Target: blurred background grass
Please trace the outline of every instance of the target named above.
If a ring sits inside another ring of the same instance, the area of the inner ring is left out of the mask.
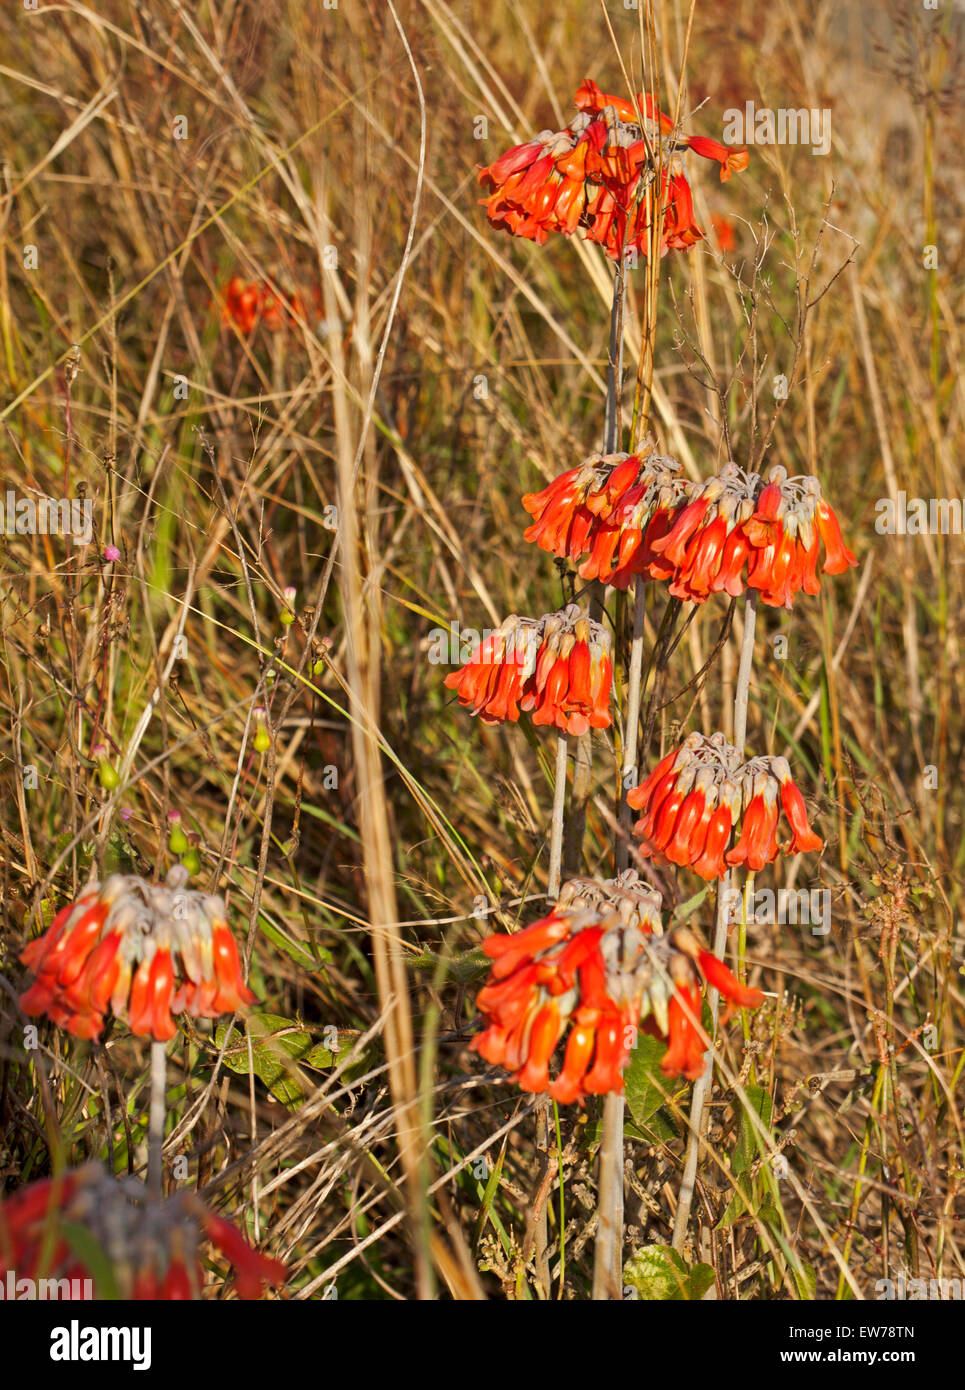
[[[485,729],[454,707],[428,654],[434,628],[479,628],[557,606],[565,592],[550,560],[522,541],[521,496],[600,447],[610,281],[604,262],[573,241],[536,248],[491,231],[479,208],[475,169],[538,129],[564,125],[581,79],[624,90],[603,9],[566,0],[553,6],[400,1],[399,28],[381,3],[109,4],[4,12],[0,298],[3,492],[92,500],[95,542],[8,535],[1,546],[3,1015],[0,1164],[8,1189],[49,1168],[55,1125],[72,1162],[96,1153],[123,1169],[144,1164],[146,1050],[122,1031],[94,1051],[43,1029],[41,1053],[25,1056],[15,999],[22,942],[95,871],[165,872],[168,811],[178,809],[249,943],[261,1009],[250,1030],[257,1080],[250,1082],[246,1033],[191,1029],[173,1045],[167,1154],[293,1266],[296,1296],[411,1297],[418,1242],[449,1296],[537,1297],[535,1233],[546,1202],[554,1296],[586,1298],[594,1200],[595,1112],[562,1111],[550,1157],[535,1151],[530,1103],[466,1053],[480,968],[481,897],[495,926],[533,919],[544,891],[553,747],[521,728]],[[738,3],[694,8],[682,105],[687,130],[718,136],[727,107],[830,108],[832,151],[753,146],[749,171],[722,187],[714,169],[688,167],[708,241],[663,263],[653,430],[693,477],[757,459],[772,420],[766,461],[819,476],[861,567],[760,622],[748,746],[788,755],[827,843],[823,857],[777,866],[766,882],[831,891],[832,931],[752,924],[747,945],[751,979],[772,993],[746,1048],[727,1030],[729,1065],[761,1089],[759,1109],[822,1220],[766,1171],[731,1090],[717,1088],[690,1259],[710,1263],[719,1297],[834,1296],[845,1264],[862,1291],[894,1273],[962,1276],[962,1076],[962,536],[880,536],[874,504],[891,495],[962,498],[960,11]],[[661,1094],[642,1070],[629,1147],[628,1251],[669,1241],[688,1087]],[[739,624],[709,682],[675,699],[713,649],[726,609],[710,602],[680,644],[651,757],[687,727],[728,728]],[[369,918],[407,969],[416,1046],[413,1075],[390,1078]],[[304,296],[299,320],[242,336],[220,313],[231,274]],[[613,759],[599,736],[585,850],[589,871],[612,867]],[[431,1172],[405,1190],[396,1132],[401,1094],[416,1085],[431,1141]],[[118,767],[165,666],[172,665],[123,791],[107,815],[90,748],[104,741]],[[356,467],[361,629],[347,631],[342,466]],[[657,4],[666,107],[684,51],[689,6]],[[611,0],[605,10],[631,77],[640,74],[639,14]],[[350,711],[381,740],[381,786],[360,777]],[[392,862],[366,861],[365,809],[384,808]],[[639,352],[642,297],[629,276],[627,407]],[[269,707],[274,748],[254,753],[250,709]],[[287,585],[297,588],[295,624],[280,624]],[[398,905],[394,922],[371,911],[373,893]],[[779,411],[772,383],[785,373],[790,394]],[[696,891],[684,873],[669,906]]]

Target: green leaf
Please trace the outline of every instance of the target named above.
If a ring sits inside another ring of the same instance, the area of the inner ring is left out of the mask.
[[[740,1176],[737,1182],[736,1189],[719,1223],[722,1228],[731,1225],[742,1215],[752,1210],[752,1204],[751,1181],[744,1176]]]
[[[652,1114],[641,1127],[644,1139],[648,1143],[660,1142],[668,1143],[680,1137],[680,1129],[670,1111],[666,1108],[661,1108]]]
[[[466,985],[483,976],[493,963],[478,947],[443,961],[442,956],[426,949],[418,956],[409,959],[408,963],[411,969],[433,974],[439,969],[440,963],[444,965],[446,975],[459,985]]]
[[[790,1272],[794,1281],[799,1298],[803,1301],[813,1301],[816,1295],[816,1273],[813,1267],[806,1262],[801,1260],[799,1256],[791,1247],[780,1229],[775,1228],[775,1239],[787,1259]]]
[[[73,1252],[92,1278],[96,1294],[99,1299],[118,1301],[121,1296],[112,1267],[105,1251],[87,1228],[70,1222],[61,1222],[59,1230]]]
[[[659,1063],[666,1051],[666,1043],[646,1033],[640,1032],[624,1076],[627,1106],[636,1124],[641,1125],[663,1105],[669,1085],[659,1069]]]
[[[252,1042],[252,1060],[255,1074],[275,1098],[291,1108],[296,1108],[313,1088],[311,1081],[300,1068],[322,1070],[332,1066],[342,1051],[347,1051],[350,1045],[348,1041],[335,1052],[321,1044],[315,1043],[310,1030],[298,1026],[285,1017],[263,1012],[253,1012],[247,1020]],[[239,1075],[248,1075],[248,1051],[244,1032],[236,1027],[232,1032],[225,1051],[224,1066]],[[225,1043],[226,1025],[220,1023],[215,1031],[215,1042],[220,1049]]]
[[[698,1302],[715,1282],[715,1274],[713,1268],[707,1264],[699,1263],[693,1266],[690,1273],[690,1300]]]
[[[676,924],[684,922],[695,913],[707,898],[710,886],[708,882],[697,893],[675,908],[672,914],[672,921]]]
[[[259,917],[259,929],[264,936],[305,970],[311,971],[318,970],[322,964],[331,962],[332,954],[328,949],[316,946],[312,947],[285,935],[262,917]]]
[[[110,834],[107,845],[104,850],[103,869],[105,875],[116,873],[127,873],[136,872],[138,866],[124,837],[115,831]]]
[[[731,1159],[731,1172],[736,1175],[747,1173],[758,1157],[765,1157],[768,1151],[754,1124],[748,1116],[748,1109],[753,1110],[764,1129],[769,1133],[773,1108],[773,1102],[768,1092],[759,1087],[751,1085],[746,1088],[747,1099],[742,1110],[740,1127],[736,1146]]]
[[[635,1289],[640,1299],[651,1301],[699,1301],[714,1281],[714,1270],[704,1263],[689,1268],[680,1255],[669,1246],[651,1245],[638,1250],[624,1265],[623,1274],[624,1285]]]

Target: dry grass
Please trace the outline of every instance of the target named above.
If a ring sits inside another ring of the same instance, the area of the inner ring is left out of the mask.
[[[474,167],[562,114],[584,75],[618,90],[620,69],[603,19],[591,6],[420,3],[315,5],[231,0],[202,6],[71,3],[4,14],[0,294],[3,493],[91,499],[96,537],[85,550],[48,536],[6,536],[0,566],[3,750],[0,1162],[8,1189],[48,1170],[54,1148],[140,1170],[146,1160],[146,1048],[119,1028],[94,1050],[44,1027],[40,1055],[23,1053],[18,950],[93,871],[165,872],[166,812],[178,808],[199,843],[203,881],[226,890],[264,1010],[247,1037],[188,1028],[171,1047],[167,1163],[186,1155],[190,1178],[292,1267],[291,1297],[537,1297],[536,1236],[546,1203],[554,1297],[588,1297],[599,1116],[563,1109],[550,1155],[535,1151],[532,1104],[467,1053],[480,968],[478,895],[503,927],[534,917],[544,887],[554,748],[526,731],[470,725],[427,657],[429,631],[452,622],[476,629],[557,604],[563,589],[550,561],[523,542],[519,495],[600,446],[610,276],[586,246],[519,244],[489,230],[477,206]],[[963,1251],[963,688],[959,673],[965,593],[962,536],[880,536],[874,502],[893,495],[964,498],[960,310],[963,184],[952,104],[954,11],[909,22],[823,3],[808,21],[797,6],[696,6],[683,102],[689,128],[715,133],[726,106],[833,107],[833,152],[755,147],[749,171],[725,187],[695,170],[699,219],[734,218],[739,249],[723,258],[707,242],[663,265],[653,427],[694,476],[762,458],[821,476],[861,567],[759,624],[748,739],[755,752],[787,752],[827,842],[823,857],[778,865],[765,882],[831,890],[833,931],[751,925],[748,971],[771,996],[745,1040],[729,1026],[687,1254],[712,1265],[720,1298],[868,1295],[885,1275],[965,1276]],[[690,1088],[631,1107],[627,1250],[670,1240]],[[740,619],[709,681],[680,695],[711,653],[727,610],[711,601],[686,631],[662,691],[653,757],[681,727],[728,728]],[[321,299],[285,331],[244,336],[221,321],[218,294],[233,272]],[[609,734],[596,739],[584,865],[610,870],[615,767]],[[689,7],[658,5],[667,88],[679,64]],[[639,68],[638,15],[611,4],[609,18],[630,71]],[[626,345],[632,398],[644,298],[630,276]],[[108,798],[89,757],[98,741],[129,778]],[[273,749],[254,752],[252,706],[269,706]],[[769,1137],[758,1145],[739,1094],[755,1098]],[[296,623],[280,625],[285,585],[297,587]],[[938,272],[922,269],[924,245],[939,246]],[[690,899],[694,882],[682,873],[670,901]],[[779,409],[771,383],[783,373],[790,393]],[[622,639],[633,615],[609,602]],[[792,1176],[774,1178],[775,1143]]]

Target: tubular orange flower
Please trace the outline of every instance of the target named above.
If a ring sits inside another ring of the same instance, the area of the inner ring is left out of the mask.
[[[691,501],[677,512],[667,533],[653,541],[652,549],[669,567],[669,592],[675,597],[702,604],[711,593],[724,592],[736,597],[747,587],[757,589],[764,604],[792,608],[795,594],[802,590],[813,595],[821,591],[817,570],[821,540],[825,548],[823,572],[837,575],[858,562],[844,544],[836,516],[822,496],[820,482],[811,476],[789,479],[781,466],[771,468],[767,481],[729,461],[718,475],[692,490]]]
[[[726,255],[734,252],[737,248],[737,240],[735,226],[732,219],[722,214],[712,214],[711,221],[714,231],[716,243],[719,251]]]
[[[533,620],[511,615],[496,632],[486,635],[468,664],[447,676],[444,685],[456,691],[459,702],[486,723],[517,722],[521,712],[531,713],[534,725],[551,725],[566,733],[581,735],[591,728],[605,728],[610,726],[609,701],[613,675],[609,635],[602,625],[590,620],[574,603],[555,613]]]
[[[617,260],[630,248],[648,255],[650,235],[648,201],[643,195],[660,156],[665,221],[661,230],[661,255],[670,249],[687,249],[704,236],[695,222],[691,192],[684,173],[680,150],[687,147],[720,163],[722,182],[748,165],[748,151],[730,149],[704,137],[686,137],[674,131],[670,119],[656,110],[652,97],[639,96],[637,105],[604,93],[591,81],[586,79],[573,99],[580,112],[563,131],[542,130],[534,139],[509,150],[478,173],[489,194],[483,201],[491,224],[543,245],[553,231],[568,237],[578,230],[605,247],[608,255]]]
[[[260,292],[257,283],[243,281],[241,277],[236,275],[231,278],[226,287],[222,315],[223,323],[234,322],[241,333],[246,335],[252,332],[258,321],[260,309]]]
[[[704,1071],[704,1055],[711,1043],[701,1024],[702,983],[717,990],[725,1000],[726,1007],[722,1022],[726,1023],[735,1008],[757,1008],[765,998],[760,990],[741,984],[725,964],[701,945],[694,933],[687,928],[676,928],[667,939],[672,947],[666,971],[674,988],[666,1008],[666,1020],[655,1017],[643,1021],[644,1030],[668,1039],[668,1050],[661,1062],[661,1070],[668,1076],[682,1075],[689,1080],[696,1080]]]
[[[115,875],[87,886],[76,901],[59,912],[44,935],[25,946],[20,958],[38,978],[19,1000],[24,1012],[32,1016],[43,1014],[75,1036],[93,1039],[101,1034],[108,1005],[117,1017],[126,1018],[133,1034],[166,1041],[175,1035],[172,1012],[213,1019],[255,1001],[242,978],[237,948],[228,926],[223,898],[186,889],[187,870],[176,864],[164,884],[150,885],[133,875]]]
[[[621,122],[640,125],[644,116],[648,125],[657,120],[660,136],[671,134],[674,128],[670,117],[657,109],[654,97],[650,94],[637,93],[635,106],[623,98],[604,94],[592,80],[586,78],[573,99],[577,108],[583,112],[601,113],[611,107]],[[707,137],[695,136],[688,137],[678,134],[674,143],[687,146],[702,157],[713,159],[721,164],[720,182],[728,182],[732,173],[744,171],[749,165],[749,151],[725,146]]]
[[[627,804],[644,813],[634,827],[643,857],[661,856],[675,865],[692,867],[703,879],[723,878],[729,866],[744,865],[756,873],[780,854],[822,850],[823,842],[809,827],[804,800],[792,779],[789,765],[784,757],[760,756],[743,763],[740,754],[719,732],[709,737],[692,732],[680,747],[661,760],[641,785],[627,793]],[[778,842],[777,831],[782,807],[791,827],[791,838],[782,845]]]
[[[204,1282],[199,1253],[205,1239],[211,1242],[235,1269],[240,1299],[259,1299],[264,1284],[281,1284],[288,1277],[285,1265],[252,1249],[231,1223],[209,1211],[194,1192],[185,1191],[165,1199],[152,1199],[143,1183],[131,1177],[115,1180],[94,1162],[54,1178],[37,1181],[0,1203],[0,1280],[9,1269],[18,1277],[90,1280],[96,1297],[111,1297],[114,1291],[98,1287],[105,1260],[120,1297],[136,1300],[185,1300],[199,1297]],[[66,1226],[82,1228],[103,1257],[88,1267],[62,1232]]]
[[[242,334],[250,335],[260,322],[271,332],[277,332],[287,323],[291,324],[293,313],[305,317],[303,299],[297,292],[288,297],[278,294],[265,281],[245,282],[239,275],[231,277],[225,289],[222,310],[222,322],[227,323],[233,322]]]
[[[561,1104],[584,1100],[586,1095],[623,1090],[622,1071],[628,1060],[644,987],[624,967],[627,957],[659,923],[660,895],[640,884],[633,871],[603,885],[587,880],[573,880],[563,886],[556,906],[548,916],[516,935],[488,937],[482,947],[494,962],[489,983],[478,993],[477,1006],[488,1026],[471,1042],[471,1047],[492,1064],[505,1066],[523,1090],[548,1093]],[[563,1064],[555,1080],[550,1080],[549,1069],[553,1053],[569,1027]]]
[[[669,1042],[662,1066],[666,1075],[700,1076],[708,1041],[700,1025],[701,985],[704,980],[734,1005],[754,1008],[764,1000],[760,991],[742,986],[723,963],[702,947],[693,933],[681,927],[664,937],[660,920],[660,896],[631,869],[611,880],[574,879],[565,884],[550,915],[515,935],[487,937],[482,948],[493,962],[489,980],[477,996],[477,1006],[487,1026],[469,1045],[487,1061],[506,1068],[523,1091],[546,1092],[560,1104],[582,1103],[587,1095],[623,1092],[623,1076],[639,1025]],[[554,1052],[565,1037],[562,1065],[554,1080],[550,1075]]]
[[[578,570],[582,579],[599,581],[618,588],[627,588],[636,575],[665,579],[674,571],[654,550],[654,542],[664,535],[686,502],[692,486],[681,476],[678,460],[657,452],[652,439],[646,439],[637,454],[594,455],[556,479],[540,492],[524,495],[522,504],[535,520],[523,535],[542,549],[576,563],[586,556]]]

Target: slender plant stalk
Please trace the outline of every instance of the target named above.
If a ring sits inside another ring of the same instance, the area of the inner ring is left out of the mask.
[[[557,740],[554,797],[552,812],[547,897],[554,902],[560,890],[566,791],[566,774],[568,743],[566,735],[559,734]],[[536,1257],[537,1273],[544,1297],[550,1298],[551,1286],[548,1256],[548,1222],[547,1205],[544,1203],[538,1215],[536,1225]],[[549,1144],[549,1098],[543,1095],[538,1102],[536,1114],[536,1147],[538,1152],[547,1153]]]
[[[750,679],[753,663],[758,597],[758,590],[749,589],[746,596],[745,607],[745,619],[735,700],[734,731],[734,744],[743,756],[746,735]]]
[[[623,351],[626,266],[621,259],[615,268],[611,305],[603,453],[609,454],[617,451],[621,438],[621,404],[623,377]],[[592,736],[588,733],[577,739],[571,810],[566,831],[564,854],[564,869],[568,876],[579,872],[585,828],[586,809],[592,781]],[[603,586],[594,581],[589,587],[588,611],[591,619],[598,622],[603,620]]]
[[[540,1289],[545,1300],[551,1299],[552,1289],[548,1247],[548,1198],[538,1191],[536,1200],[541,1202],[535,1224],[534,1262]],[[544,1156],[544,1164],[549,1164],[550,1100],[546,1094],[540,1097],[536,1117],[536,1147],[538,1152]],[[541,1181],[537,1186],[542,1190],[544,1186]],[[545,1168],[541,1164],[540,1173],[544,1172]]]
[[[596,1236],[592,1297],[594,1301],[622,1300],[622,1262],[624,1199],[623,1155],[624,1095],[610,1093],[605,1098],[603,1112],[598,1203],[598,1224]]]
[[[555,900],[558,896],[561,884],[562,849],[566,792],[566,774],[568,743],[566,735],[558,734],[557,742],[554,797],[552,813],[547,892],[550,900]]]
[[[162,1150],[166,1105],[166,1046],[164,1042],[152,1041],[151,1055],[148,1163],[148,1192],[153,1199],[159,1200],[162,1195]]]
[[[619,1300],[622,1296],[623,1197],[623,1134],[625,1102],[623,1094],[609,1093],[604,1099],[600,1150],[597,1213],[598,1223],[595,1246],[592,1296],[595,1301]],[[604,451],[608,454],[616,451],[621,443],[620,408],[623,377],[623,351],[626,266],[621,259],[616,265],[611,313]],[[627,729],[633,728],[632,744],[635,758],[636,732],[639,722],[639,670],[642,666],[642,638],[638,663],[636,713],[629,709]],[[587,734],[587,783],[589,779],[589,738]],[[616,852],[619,867],[622,841],[617,843]],[[583,822],[579,826],[579,841],[582,845]]]
[[[712,1045],[705,1057],[704,1071],[694,1084],[689,1123],[689,1135],[672,1239],[673,1249],[682,1254],[693,1203],[701,1139],[704,1133],[707,1115],[707,1108],[713,1081],[714,1049]],[[742,754],[746,738],[749,686],[753,661],[757,608],[757,590],[748,589],[745,604],[744,628],[735,698],[734,717],[734,744]],[[713,951],[722,960],[726,951],[728,890],[731,878],[730,872],[719,882]],[[713,1042],[716,1035],[719,1006],[719,993],[708,987],[707,996],[711,1017],[710,1035]]]
[[[566,791],[566,775],[568,744],[567,737],[559,733],[557,741],[554,797],[552,814],[547,893],[551,902],[557,898],[560,890]],[[545,1202],[537,1218],[536,1229],[537,1274],[545,1297],[549,1298],[551,1291],[548,1257],[548,1216]],[[536,1116],[536,1147],[538,1152],[548,1152],[549,1136],[549,1098],[543,1095],[538,1102]]]
[[[616,263],[611,311],[607,379],[607,391],[604,436],[604,453],[614,452],[618,447],[620,436],[619,428],[623,373],[623,336],[626,281],[625,261],[621,260]]]
[[[633,630],[628,672],[627,707],[625,718],[619,813],[619,822],[622,833],[616,847],[616,866],[618,871],[627,868],[629,863],[629,842],[632,811],[626,800],[627,779],[637,766],[640,707],[641,707],[646,585],[642,577],[635,583]]]
[[[432,1254],[432,1222],[428,1197],[429,1148],[418,1103],[414,1035],[408,975],[395,924],[399,921],[394,874],[395,852],[390,826],[379,734],[381,679],[380,653],[376,635],[380,629],[380,587],[366,585],[357,470],[362,437],[356,446],[341,342],[332,338],[332,349],[336,463],[342,561],[340,590],[345,617],[347,686],[351,724],[351,742],[358,787],[358,816],[373,961],[382,1015],[390,1092],[395,1115],[397,1140],[404,1173],[418,1300],[434,1299],[436,1286]],[[327,314],[336,314],[335,293],[331,275],[322,282]]]

